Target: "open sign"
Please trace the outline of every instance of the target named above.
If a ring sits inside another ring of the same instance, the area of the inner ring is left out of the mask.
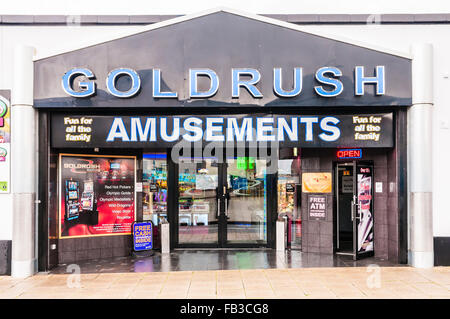
[[[337,158],[340,159],[357,159],[362,158],[362,149],[342,149],[337,151]]]

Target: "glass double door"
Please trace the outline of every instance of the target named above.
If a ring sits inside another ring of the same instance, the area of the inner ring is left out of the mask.
[[[208,247],[234,247],[263,246],[267,244],[267,185],[266,160],[248,156],[242,157],[235,156],[230,158],[196,158],[192,157],[180,159],[178,166],[178,246],[195,247],[201,246]]]
[[[336,227],[337,231],[336,242],[336,253],[344,255],[352,255],[354,260],[369,256],[373,256],[374,252],[374,222],[373,199],[373,166],[372,162],[357,161],[346,163],[340,163],[336,165],[336,206],[337,210],[336,219]]]

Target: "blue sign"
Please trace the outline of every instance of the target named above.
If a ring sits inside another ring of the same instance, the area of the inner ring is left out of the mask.
[[[132,227],[133,231],[133,241],[134,251],[140,251],[151,250],[153,247],[153,225],[151,221],[145,222],[137,222],[133,223]]]

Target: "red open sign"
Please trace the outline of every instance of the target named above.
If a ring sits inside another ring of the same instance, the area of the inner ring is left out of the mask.
[[[341,149],[343,150],[338,150],[337,154],[337,158],[340,159],[353,159],[362,158],[362,149]]]

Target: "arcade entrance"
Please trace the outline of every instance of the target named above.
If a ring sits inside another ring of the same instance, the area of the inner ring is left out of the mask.
[[[178,188],[177,241],[177,247],[266,247],[268,243],[269,232],[272,213],[268,207],[268,203],[271,199],[272,188],[269,181],[268,162],[267,158],[245,154],[245,156],[203,157],[184,157],[180,159],[178,166]]]
[[[335,248],[336,254],[353,256],[353,260],[374,255],[374,237],[373,182],[374,176],[373,167],[373,163],[369,161],[352,161],[354,162],[340,163],[336,164],[335,169],[335,194],[336,212],[335,225],[336,233]]]

